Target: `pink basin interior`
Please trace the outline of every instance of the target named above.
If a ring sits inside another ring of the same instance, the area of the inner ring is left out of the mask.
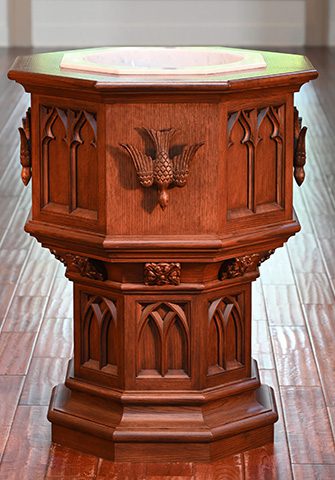
[[[107,48],[74,51],[66,53],[63,57],[61,64],[61,68],[77,69],[85,71],[93,71],[102,73],[121,74],[171,74],[175,75],[196,74],[209,74],[252,69],[265,67],[266,65],[262,55],[258,52],[231,49],[220,47],[113,47]]]

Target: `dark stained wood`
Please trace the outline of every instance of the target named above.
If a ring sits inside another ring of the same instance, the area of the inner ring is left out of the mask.
[[[282,400],[277,378],[277,372],[274,370],[261,370],[261,377],[263,381],[274,389],[276,396],[279,419],[276,425],[274,439],[274,444],[257,449],[257,453],[254,451],[245,452],[244,456],[246,461],[245,476],[250,479],[259,477],[262,478],[263,470],[267,471],[272,468],[271,472],[272,478],[268,472],[269,479],[292,479],[292,470],[285,421],[283,413]]]
[[[320,383],[312,351],[307,331],[304,327],[288,326],[271,327],[271,333],[278,376],[279,386],[299,385],[304,386],[318,386]]]
[[[270,339],[269,334],[268,325],[266,321],[258,321],[254,323],[253,327],[252,342],[252,350],[253,356],[257,358],[259,369],[274,369],[274,362]]]
[[[335,387],[334,383],[335,353],[334,334],[335,314],[335,304],[330,305],[306,305],[305,307],[307,323],[309,328],[311,340],[315,353],[316,360],[319,366],[320,378],[327,405],[331,407],[335,407]]]
[[[2,458],[7,440],[8,439],[17,406],[21,392],[24,379],[22,376],[8,376],[0,375],[0,400],[2,407],[1,407],[0,430],[0,459]]]
[[[46,407],[30,406],[18,406],[12,427],[10,436],[8,440],[1,464],[0,477],[1,480],[15,480],[19,478],[23,478],[40,480],[44,480],[49,457],[50,430],[46,418]]]
[[[296,480],[333,480],[335,473],[335,465],[293,465],[294,479]]]
[[[289,445],[292,463],[298,463],[335,464],[335,449],[327,411],[324,401],[323,394],[319,387],[300,387],[296,388],[288,387],[282,387],[281,392]],[[323,445],[330,446],[325,450]]]
[[[333,303],[334,295],[332,287],[329,279],[326,273],[296,273],[297,284],[300,291],[301,296],[303,304],[318,304],[320,303],[329,305]]]
[[[50,398],[50,391],[52,387],[62,381],[66,372],[67,360],[62,358],[54,358],[34,357],[31,362],[29,369],[21,395],[20,400],[20,405],[48,405]]]
[[[72,318],[45,318],[41,326],[39,334],[34,351],[34,356],[39,357],[66,358],[70,358],[73,350],[73,333]],[[56,337],[57,342],[53,341]]]
[[[267,308],[268,321],[272,325],[305,325],[302,309],[299,300],[297,289],[295,285],[263,285],[265,301]]]
[[[53,445],[50,450],[49,463],[45,478],[48,479],[61,478],[65,480],[83,478],[92,479],[96,477],[98,466],[98,459],[95,457],[82,454],[82,455],[69,449],[61,447],[57,445]]]
[[[0,375],[24,375],[27,371],[27,366],[32,355],[36,334],[28,332],[2,332],[0,335]]]
[[[331,404],[333,397],[332,377],[333,337],[332,325],[334,297],[328,295],[326,299],[330,306],[321,303],[325,297],[319,296],[319,304],[305,306],[301,304],[302,292],[294,274],[308,271],[322,273],[335,285],[334,265],[332,248],[335,231],[335,218],[332,200],[335,194],[332,126],[334,122],[335,98],[333,91],[335,56],[335,49],[307,49],[307,54],[320,71],[321,78],[306,87],[294,98],[305,123],[310,127],[307,136],[307,154],[306,177],[301,190],[295,189],[295,207],[303,230],[290,242],[284,256],[276,257],[278,251],[262,267],[263,286],[259,279],[253,284],[253,320],[281,326],[304,326],[307,318],[307,329],[321,381],[322,392]],[[0,79],[0,174],[1,182],[0,197],[6,191],[6,196],[0,198],[1,210],[0,241],[6,240],[6,250],[0,247],[2,285],[11,285],[11,289],[4,292],[2,298],[7,301],[0,304],[3,312],[2,323],[7,325],[6,331],[25,332],[41,330],[34,357],[47,356],[66,357],[70,349],[68,338],[63,346],[64,336],[70,335],[69,320],[72,315],[72,285],[64,277],[64,266],[59,263],[52,290],[44,297],[12,296],[13,288],[20,285],[20,275],[24,272],[23,251],[26,251],[26,266],[30,263],[31,243],[22,228],[29,211],[30,185],[22,197],[23,188],[20,178],[18,127],[28,105],[28,100],[20,89],[2,75]],[[275,444],[248,451],[244,456],[227,457],[221,461],[203,464],[183,463],[166,464],[116,463],[95,459],[101,467],[99,478],[139,478],[181,478],[216,479],[229,478],[258,480],[263,478],[287,480],[293,478],[286,437],[286,423],[280,408],[282,399],[276,385],[276,370],[261,370],[262,382],[274,386],[280,420],[275,425]],[[5,382],[15,380],[9,392],[2,381],[1,390],[5,398],[0,409],[0,425],[6,425],[4,432],[5,465],[0,466],[0,479],[45,478],[47,461],[52,465],[47,472],[54,478],[62,478],[91,474],[90,465],[95,462],[76,451],[57,446],[57,461],[52,461],[53,449],[48,453],[50,443],[49,430],[45,409],[39,410],[37,420],[29,423],[17,422],[9,431],[18,400],[20,379],[24,382],[26,376],[2,376]],[[318,454],[317,462],[328,462],[311,466],[312,457],[306,458],[307,464],[293,464],[295,478],[328,480],[334,477],[334,460],[328,454],[334,450],[332,435],[324,436],[324,431],[329,428],[329,417],[335,423],[334,407],[328,407],[326,415],[318,415],[321,402],[308,402],[309,395],[302,393],[302,400],[309,405],[312,413],[317,419],[317,433],[322,432],[322,456]],[[19,51],[0,50],[0,67],[5,71]],[[260,353],[271,351],[272,337],[262,336],[262,331],[258,330],[263,342]],[[17,240],[18,245],[28,241],[28,248],[18,251],[17,257],[9,254]],[[8,225],[24,207],[25,213],[9,232]],[[309,425],[310,417],[306,414],[308,420],[304,434],[314,439],[313,429]],[[298,432],[299,423],[294,415],[288,427]],[[39,247],[32,259],[44,258],[43,250]],[[41,325],[49,295],[50,299],[44,321]],[[314,240],[310,236],[303,241],[304,233],[313,234]],[[20,419],[20,410],[15,414]],[[28,294],[26,281],[24,287]]]
[[[283,85],[283,77],[287,77],[284,82],[287,85],[296,85],[305,83],[309,79],[316,78],[316,71],[307,58],[299,55],[281,54],[270,52],[262,52],[267,65],[266,69],[254,70],[251,75],[250,72],[235,72],[224,75],[196,76],[183,79],[174,79],[170,76],[166,77],[123,75],[108,76],[61,69],[59,65],[63,56],[63,52],[53,52],[51,53],[22,57],[17,59],[11,69],[10,74],[11,79],[20,79],[32,85],[44,83],[50,87],[58,88],[64,86],[78,91],[74,95],[80,95],[79,89],[71,87],[73,78],[82,91],[94,88],[101,92],[118,90],[155,91],[162,87],[174,91],[207,91],[207,84],[213,84],[213,91],[225,91],[229,89],[239,90],[245,88],[245,81],[249,84],[250,88],[260,88],[259,78],[266,77],[272,86]]]
[[[223,76],[176,78],[109,77],[58,70],[59,52],[18,58],[8,75],[32,94],[31,105],[20,129],[22,178],[26,185],[33,174],[32,211],[24,228],[66,266],[66,277],[74,282],[74,360],[69,364],[65,383],[53,389],[48,417],[51,422],[53,442],[117,461],[210,461],[271,442],[277,414],[272,388],[260,384],[256,362],[251,360],[251,284],[259,275],[258,267],[300,229],[292,208],[292,174],[302,184],[305,156],[304,144],[305,132],[294,113],[293,96],[302,84],[317,77],[317,72],[305,57],[265,52],[267,69]],[[66,360],[33,357],[21,396],[21,404],[45,404],[45,386],[55,381]],[[49,296],[57,268],[48,258],[42,263],[32,254],[16,291],[17,295]],[[70,317],[51,305],[47,305],[46,318]],[[283,273],[289,260],[285,248],[277,257],[281,256]],[[5,340],[15,339],[15,333],[5,331]],[[262,360],[262,366],[271,368],[275,365]],[[15,368],[5,363],[5,371]]]
[[[6,316],[3,326],[3,332],[38,332],[41,323],[43,318],[43,313],[49,297],[36,296],[18,296],[14,295]]]

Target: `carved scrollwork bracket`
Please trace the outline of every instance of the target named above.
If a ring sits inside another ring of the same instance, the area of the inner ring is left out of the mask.
[[[300,115],[296,107],[294,110],[294,177],[296,181],[300,187],[303,182],[305,177],[305,173],[304,168],[306,161],[306,154],[305,141],[307,130],[306,126],[302,127],[302,118],[298,116]]]
[[[20,162],[22,167],[21,174],[21,179],[25,186],[27,186],[30,180],[32,174],[31,167],[31,110],[32,109],[28,108],[26,115],[22,120],[22,127],[19,127],[20,139]]]
[[[78,273],[82,276],[95,280],[104,281],[107,279],[107,273],[105,268],[102,262],[98,260],[80,256],[69,253],[59,253],[55,250],[50,250],[53,255],[66,266],[66,273]]]
[[[259,267],[261,263],[268,259],[273,252],[274,254],[274,250],[270,250],[264,252],[252,254],[225,260],[221,266],[218,277],[219,277],[219,280],[223,280],[230,279],[242,276],[247,273],[255,271]]]
[[[180,281],[180,277],[181,269],[180,263],[146,263],[144,269],[144,283],[147,285],[179,285]]]
[[[189,172],[190,164],[197,151],[205,142],[202,142],[184,147],[181,154],[170,157],[171,139],[176,134],[177,130],[173,128],[158,130],[143,128],[143,130],[148,135],[156,150],[155,158],[140,151],[135,147],[129,144],[120,144],[127,152],[131,158],[137,173],[140,184],[144,187],[150,187],[156,184],[158,191],[158,202],[163,210],[167,207],[169,198],[168,189],[173,186],[181,187],[185,186]]]

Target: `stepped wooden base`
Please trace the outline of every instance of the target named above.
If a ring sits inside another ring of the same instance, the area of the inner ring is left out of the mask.
[[[210,461],[273,441],[273,424],[278,418],[272,389],[265,385],[259,385],[257,366],[254,362],[254,381],[246,386],[242,382],[233,386],[232,393],[225,389],[214,392],[203,392],[203,396],[188,396],[184,392],[184,403],[163,401],[159,405],[143,401],[143,396],[136,401],[136,393],[133,400],[123,402],[100,397],[61,385],[54,388],[51,400],[48,417],[52,424],[52,440],[63,445],[116,461],[137,461],[141,462]]]

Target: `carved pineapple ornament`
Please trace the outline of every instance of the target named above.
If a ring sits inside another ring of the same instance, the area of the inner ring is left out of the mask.
[[[163,210],[167,207],[169,199],[168,190],[171,186],[183,187],[186,183],[187,178],[191,161],[199,148],[205,143],[203,142],[184,147],[182,153],[171,158],[169,154],[170,144],[172,137],[176,134],[177,130],[173,128],[158,130],[142,128],[148,135],[155,147],[156,154],[154,159],[147,155],[141,152],[134,146],[127,144],[120,144],[128,153],[134,164],[140,183],[144,187],[150,187],[156,184],[158,191],[158,202]]]

